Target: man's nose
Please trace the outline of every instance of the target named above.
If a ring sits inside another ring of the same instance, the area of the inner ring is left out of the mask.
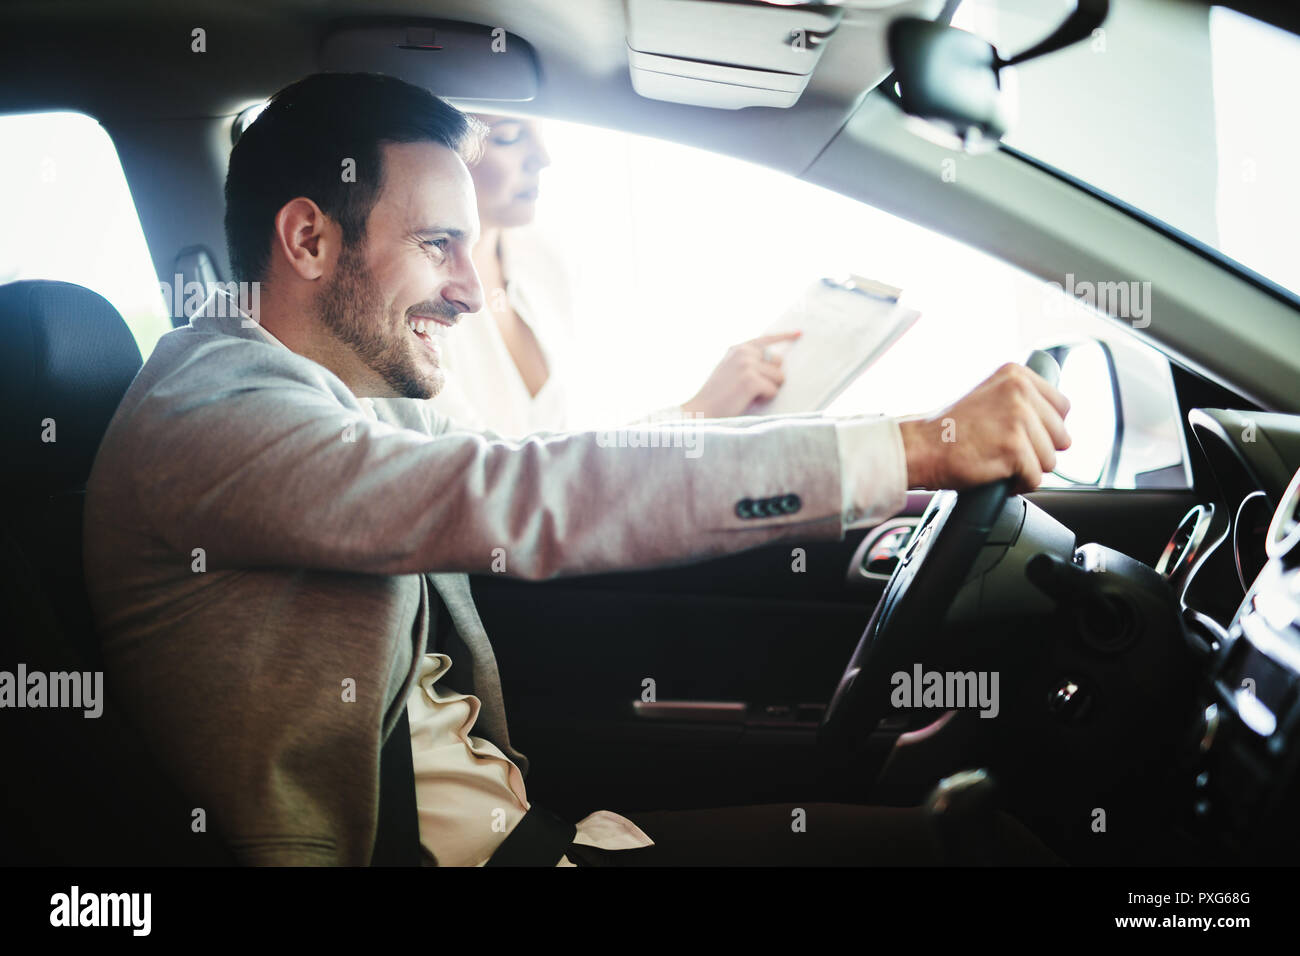
[[[484,291],[479,277],[471,259],[467,255],[463,264],[449,283],[443,288],[442,297],[459,313],[466,314],[479,312],[484,306]]]

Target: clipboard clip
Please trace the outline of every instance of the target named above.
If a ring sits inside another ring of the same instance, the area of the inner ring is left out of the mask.
[[[819,281],[828,288],[851,292],[892,303],[897,303],[902,292],[899,288],[853,274],[849,274],[839,279],[824,277]]]

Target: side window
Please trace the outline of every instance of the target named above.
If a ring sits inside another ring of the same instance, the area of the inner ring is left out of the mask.
[[[1149,285],[1130,283],[1097,289],[1069,274],[1047,283],[970,247],[887,213],[776,171],[681,145],[553,121],[542,127],[552,164],[541,176],[536,223],[561,251],[574,284],[573,349],[568,375],[576,426],[605,426],[690,399],[729,346],[760,335],[816,278],[858,274],[903,289],[902,299],[922,316],[884,355],[826,409],[831,414],[908,414],[939,410],[1006,361],[1022,361],[1033,348],[1051,348],[1061,358],[1074,405],[1069,421],[1075,443],[1046,485],[1099,488],[1187,487],[1190,481],[1168,362],[1124,326],[1141,329],[1153,320]]]
[[[146,359],[160,336],[171,328],[158,281],[118,157],[109,136],[97,122],[83,114],[58,112],[0,116],[0,139],[6,146],[0,153],[0,204],[7,214],[0,235],[0,284],[22,279],[52,279],[80,284],[104,296],[122,314]]]

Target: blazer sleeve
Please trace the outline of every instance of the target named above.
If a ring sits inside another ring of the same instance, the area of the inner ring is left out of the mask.
[[[131,436],[125,457],[156,535],[184,554],[203,547],[209,568],[288,566],[386,574],[440,571],[487,572],[503,556],[507,575],[533,579],[689,562],[787,537],[837,538],[843,535],[840,463],[834,423],[819,418],[650,429],[640,433],[649,446],[631,447],[597,431],[527,437],[519,442],[447,427],[433,416],[425,432],[374,419],[342,388],[323,386],[312,362],[275,358],[284,364],[222,376],[172,376],[153,387],[118,426]]]

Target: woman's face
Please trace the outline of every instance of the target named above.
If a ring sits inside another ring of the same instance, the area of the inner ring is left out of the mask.
[[[549,165],[550,161],[536,124],[530,120],[479,114],[478,118],[490,127],[483,156],[470,170],[475,186],[481,229],[505,228],[527,224],[534,219],[540,170]]]

